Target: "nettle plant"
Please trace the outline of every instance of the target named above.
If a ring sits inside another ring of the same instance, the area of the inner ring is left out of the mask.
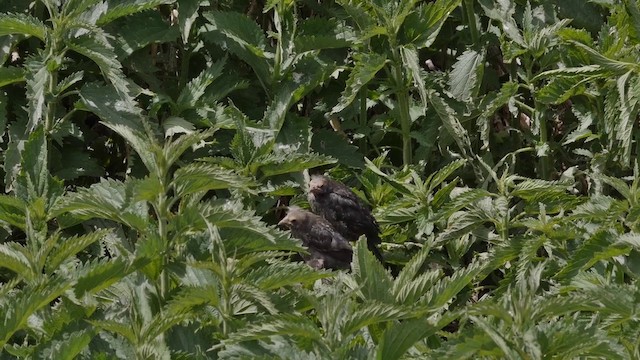
[[[0,349],[4,358],[253,358],[392,359],[594,357],[621,359],[640,357],[638,314],[639,204],[637,152],[638,88],[638,42],[640,11],[635,0],[578,2],[481,0],[393,1],[257,1],[150,0],[7,0],[0,2],[0,144],[3,193],[0,199]],[[355,245],[351,272],[316,271],[294,259],[306,249],[275,226],[281,203],[304,204],[304,171],[326,172],[349,185],[372,206],[382,231],[382,250],[393,271],[387,271],[359,240]]]

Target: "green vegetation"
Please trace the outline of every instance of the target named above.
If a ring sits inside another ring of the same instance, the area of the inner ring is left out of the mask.
[[[497,359],[640,358],[640,163],[640,2],[636,0],[333,0],[1,0],[0,5],[0,299],[0,350],[2,358],[59,359],[192,359],[217,358],[272,359]],[[398,274],[392,277],[359,240],[350,272],[317,271],[291,257],[304,248],[275,226],[286,203],[306,207],[305,180],[307,170],[326,172],[349,185],[372,205],[382,231],[382,253]]]

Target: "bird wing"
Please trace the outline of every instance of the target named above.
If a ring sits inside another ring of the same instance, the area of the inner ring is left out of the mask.
[[[327,221],[317,221],[311,227],[307,246],[312,247],[320,251],[340,252],[341,251],[352,251],[351,246],[347,240],[335,230],[331,226]]]

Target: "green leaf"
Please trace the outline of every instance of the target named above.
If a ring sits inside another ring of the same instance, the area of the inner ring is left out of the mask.
[[[405,43],[414,45],[419,49],[430,47],[434,42],[443,25],[451,13],[461,4],[461,0],[437,0],[426,4],[422,3],[418,9],[407,16],[402,27],[401,31],[403,35]]]
[[[254,268],[244,276],[244,281],[257,287],[264,290],[273,290],[287,286],[299,284],[312,283],[319,279],[331,277],[330,273],[319,272],[302,263],[286,263],[278,261],[267,265]]]
[[[183,0],[178,3],[178,10],[180,15],[179,23],[182,40],[184,44],[188,44],[192,26],[195,22],[199,15],[199,10],[200,0]]]
[[[65,153],[61,160],[60,167],[54,174],[57,177],[64,180],[72,180],[84,176],[98,177],[104,174],[104,169],[97,163],[96,159],[92,158],[89,154],[76,150]]]
[[[523,48],[527,47],[519,30],[519,27],[513,17],[516,11],[516,3],[510,1],[500,0],[496,1],[492,0],[478,0],[486,15],[493,20],[497,21],[502,24],[501,28],[502,32],[507,35],[508,38]]]
[[[413,83],[415,87],[417,87],[423,106],[427,107],[427,96],[424,79],[423,72],[419,64],[419,59],[417,50],[412,46],[402,46],[400,50],[403,66],[409,70],[413,79]]]
[[[250,179],[242,177],[233,171],[216,166],[212,164],[197,163],[193,163],[182,167],[176,171],[171,185],[175,190],[178,197],[203,191],[224,189],[231,188],[245,189],[246,190],[250,187],[254,186]]]
[[[637,63],[625,62],[609,58],[601,54],[597,51],[581,43],[574,41],[569,42],[587,53],[593,62],[597,65],[599,65],[605,69],[618,74],[622,74],[629,71],[633,71],[637,72],[640,67]]]
[[[22,82],[26,80],[24,68],[10,66],[8,67],[0,67],[0,88],[4,86],[19,82]]]
[[[408,308],[394,304],[387,304],[369,301],[359,304],[358,308],[348,316],[343,326],[343,330],[344,334],[351,334],[367,326],[383,322],[405,319],[413,316],[413,312]]]
[[[297,153],[290,154],[276,155],[270,156],[266,159],[261,159],[260,171],[261,171],[264,177],[268,177],[278,175],[297,172],[325,165],[333,164],[337,161],[331,157],[312,153],[305,154]]]
[[[220,44],[223,48],[227,49],[251,66],[254,71],[263,85],[268,87],[271,83],[271,68],[268,60],[273,58],[273,54],[268,51],[263,30],[252,20],[243,14],[231,12],[209,12],[204,14],[204,18],[210,22],[201,29],[201,34],[205,40]]]
[[[53,211],[54,215],[58,215],[69,212],[76,215],[88,218],[99,218],[111,220],[124,224],[132,228],[142,232],[146,232],[148,220],[148,209],[146,203],[136,199],[134,190],[137,185],[136,181],[121,182],[110,179],[101,179],[100,183],[94,184],[88,188],[79,188],[76,193],[70,193],[58,203]]]
[[[163,149],[163,154],[166,160],[167,166],[172,166],[189,148],[197,145],[212,136],[217,130],[216,128],[211,128],[206,130],[186,134],[166,143]]]
[[[91,111],[101,118],[108,126],[122,125],[127,127],[136,132],[143,133],[144,129],[142,125],[142,111],[132,99],[122,96],[115,91],[113,87],[97,83],[86,83],[80,90],[80,97],[82,100],[82,104],[75,104],[82,109],[82,106]]]
[[[121,62],[136,51],[154,43],[166,43],[176,41],[179,36],[179,31],[175,26],[171,26],[162,15],[161,11],[146,11],[141,13],[135,14],[119,21],[113,25],[117,25],[116,42],[114,42],[114,50],[117,54]],[[180,24],[183,23],[181,18]]]
[[[15,34],[23,34],[29,36],[33,36],[43,41],[44,42],[49,31],[48,27],[38,19],[26,14],[16,13],[0,13],[0,36]]]
[[[287,71],[287,80],[280,83],[273,98],[264,114],[263,123],[268,124],[270,129],[273,130],[276,136],[282,127],[286,117],[287,113],[292,105],[301,100],[306,94],[315,89],[325,81],[331,74],[335,68],[334,64],[325,63],[322,59],[310,53],[304,55],[293,65]]]
[[[71,86],[82,80],[84,76],[84,71],[77,71],[79,72],[75,72],[68,76],[63,79],[63,80],[59,82],[55,90],[55,95],[60,95]]]
[[[386,56],[374,53],[366,53],[354,55],[354,66],[348,77],[345,90],[343,92],[337,105],[335,105],[331,111],[331,113],[337,113],[343,110],[352,103],[359,93],[361,88],[365,87],[383,67],[387,61]]]
[[[4,222],[8,224],[16,227],[20,229],[24,230],[26,225],[26,204],[20,199],[16,197],[12,196],[4,195],[0,195],[0,222]]]
[[[213,82],[216,79],[221,75],[226,62],[226,58],[223,58],[202,71],[198,76],[190,81],[182,90],[176,102],[179,109],[178,114],[185,109],[193,108],[205,93],[205,91]]]
[[[392,302],[392,295],[389,291],[393,285],[391,276],[385,269],[378,259],[371,253],[367,246],[367,240],[362,237],[358,241],[354,249],[354,253],[352,267],[354,276],[366,300],[375,300],[390,303]]]
[[[29,135],[29,139],[26,143],[22,155],[22,169],[17,181],[17,192],[25,199],[35,200],[37,198],[42,198],[45,202],[47,209],[54,203],[63,192],[63,185],[61,181],[55,179],[49,174],[48,167],[48,143],[44,133],[44,129],[40,127]]]
[[[432,335],[439,329],[430,323],[425,319],[412,319],[406,321],[395,323],[385,331],[382,339],[379,344],[376,357],[377,359],[392,360],[399,359],[417,342],[422,339]]]
[[[568,281],[578,273],[578,271],[586,269],[592,266],[599,261],[609,259],[616,256],[628,254],[630,249],[625,243],[614,244],[617,235],[607,229],[599,231],[581,244],[579,248],[575,250],[573,255],[565,267],[560,270],[554,277],[561,281]]]
[[[454,98],[463,101],[469,100],[472,96],[476,96],[482,81],[484,70],[485,54],[484,50],[480,51],[473,49],[467,49],[458,57],[456,63],[453,64],[452,69],[449,75],[449,82],[450,90]]]
[[[68,39],[66,43],[70,49],[90,59],[98,65],[103,74],[119,92],[124,96],[129,92],[127,83],[121,69],[122,67],[113,49],[109,44],[100,42],[96,38],[89,36],[83,36],[76,38]]]
[[[32,57],[27,60],[25,65],[29,70],[26,75],[27,95],[30,101],[28,107],[29,121],[27,127],[27,131],[32,131],[43,122],[43,116],[44,116],[47,103],[45,97],[48,91],[52,78],[51,74],[47,68],[46,60],[36,57]]]
[[[547,84],[536,92],[536,99],[542,103],[547,104],[561,104],[568,100],[574,96],[583,94],[587,89],[588,83],[595,79],[589,77],[585,78],[577,77],[562,77],[556,76]]]
[[[455,111],[448,105],[444,99],[442,99],[438,93],[431,91],[429,94],[429,99],[431,104],[440,118],[443,124],[458,146],[461,152],[466,155],[470,155],[472,151],[471,142],[467,131],[461,124]]]
[[[483,319],[474,316],[470,316],[470,319],[485,332],[502,351],[506,359],[515,360],[522,359],[518,352],[513,349],[513,347],[501,333],[500,331]]]
[[[25,254],[22,245],[14,242],[0,244],[0,267],[8,269],[16,273],[20,277],[22,277],[30,281],[33,280],[33,273],[32,264]]]
[[[63,339],[59,340],[55,340],[51,342],[49,347],[42,349],[42,353],[48,353],[51,359],[70,360],[76,359],[79,354],[86,350],[89,344],[95,335],[92,330],[85,329],[80,331],[66,332],[65,330]]]
[[[76,296],[81,297],[87,292],[94,294],[108,287],[117,282],[132,272],[136,270],[134,263],[129,263],[121,258],[106,260],[97,260],[86,264],[84,268],[78,269],[80,275],[74,288]]]
[[[335,19],[331,19],[316,17],[304,20],[299,26],[297,36],[294,37],[295,48],[298,53],[317,50],[325,49],[344,48],[353,45],[357,40],[356,35],[352,28]]]
[[[0,348],[4,348],[5,345],[15,333],[21,330],[25,330],[33,326],[27,321],[30,317],[35,315],[37,311],[47,306],[57,298],[63,295],[65,291],[71,287],[71,283],[64,279],[53,277],[34,285],[27,286],[13,293],[11,301],[0,306],[0,318],[3,324],[0,328]]]
[[[100,240],[110,233],[110,230],[100,230],[88,234],[64,239],[49,255],[45,266],[48,273],[54,273],[62,263],[86,248],[90,245]]]
[[[156,8],[161,5],[174,3],[176,0],[147,0],[143,1],[138,0],[134,1],[117,2],[114,6],[109,6],[106,12],[100,16],[95,25],[101,26],[105,25],[119,18],[130,15],[147,10],[150,10]]]
[[[357,147],[351,144],[337,133],[338,132],[322,129],[315,132],[313,135],[311,146],[313,150],[323,155],[325,155],[335,159],[340,163],[344,165],[356,168],[364,168],[364,160],[363,155],[359,152]]]

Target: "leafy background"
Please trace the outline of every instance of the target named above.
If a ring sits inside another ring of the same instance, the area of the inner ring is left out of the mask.
[[[0,345],[3,358],[112,359],[280,358],[285,359],[640,358],[640,288],[640,201],[638,155],[640,88],[640,6],[637,0],[437,0],[433,1],[187,0],[3,0],[0,5],[0,148],[2,152],[0,210]],[[315,271],[291,258],[304,248],[274,226],[287,204],[306,206],[304,184],[309,168],[345,182],[371,204],[382,229],[384,255],[395,271],[393,276],[358,242],[351,273]]]

